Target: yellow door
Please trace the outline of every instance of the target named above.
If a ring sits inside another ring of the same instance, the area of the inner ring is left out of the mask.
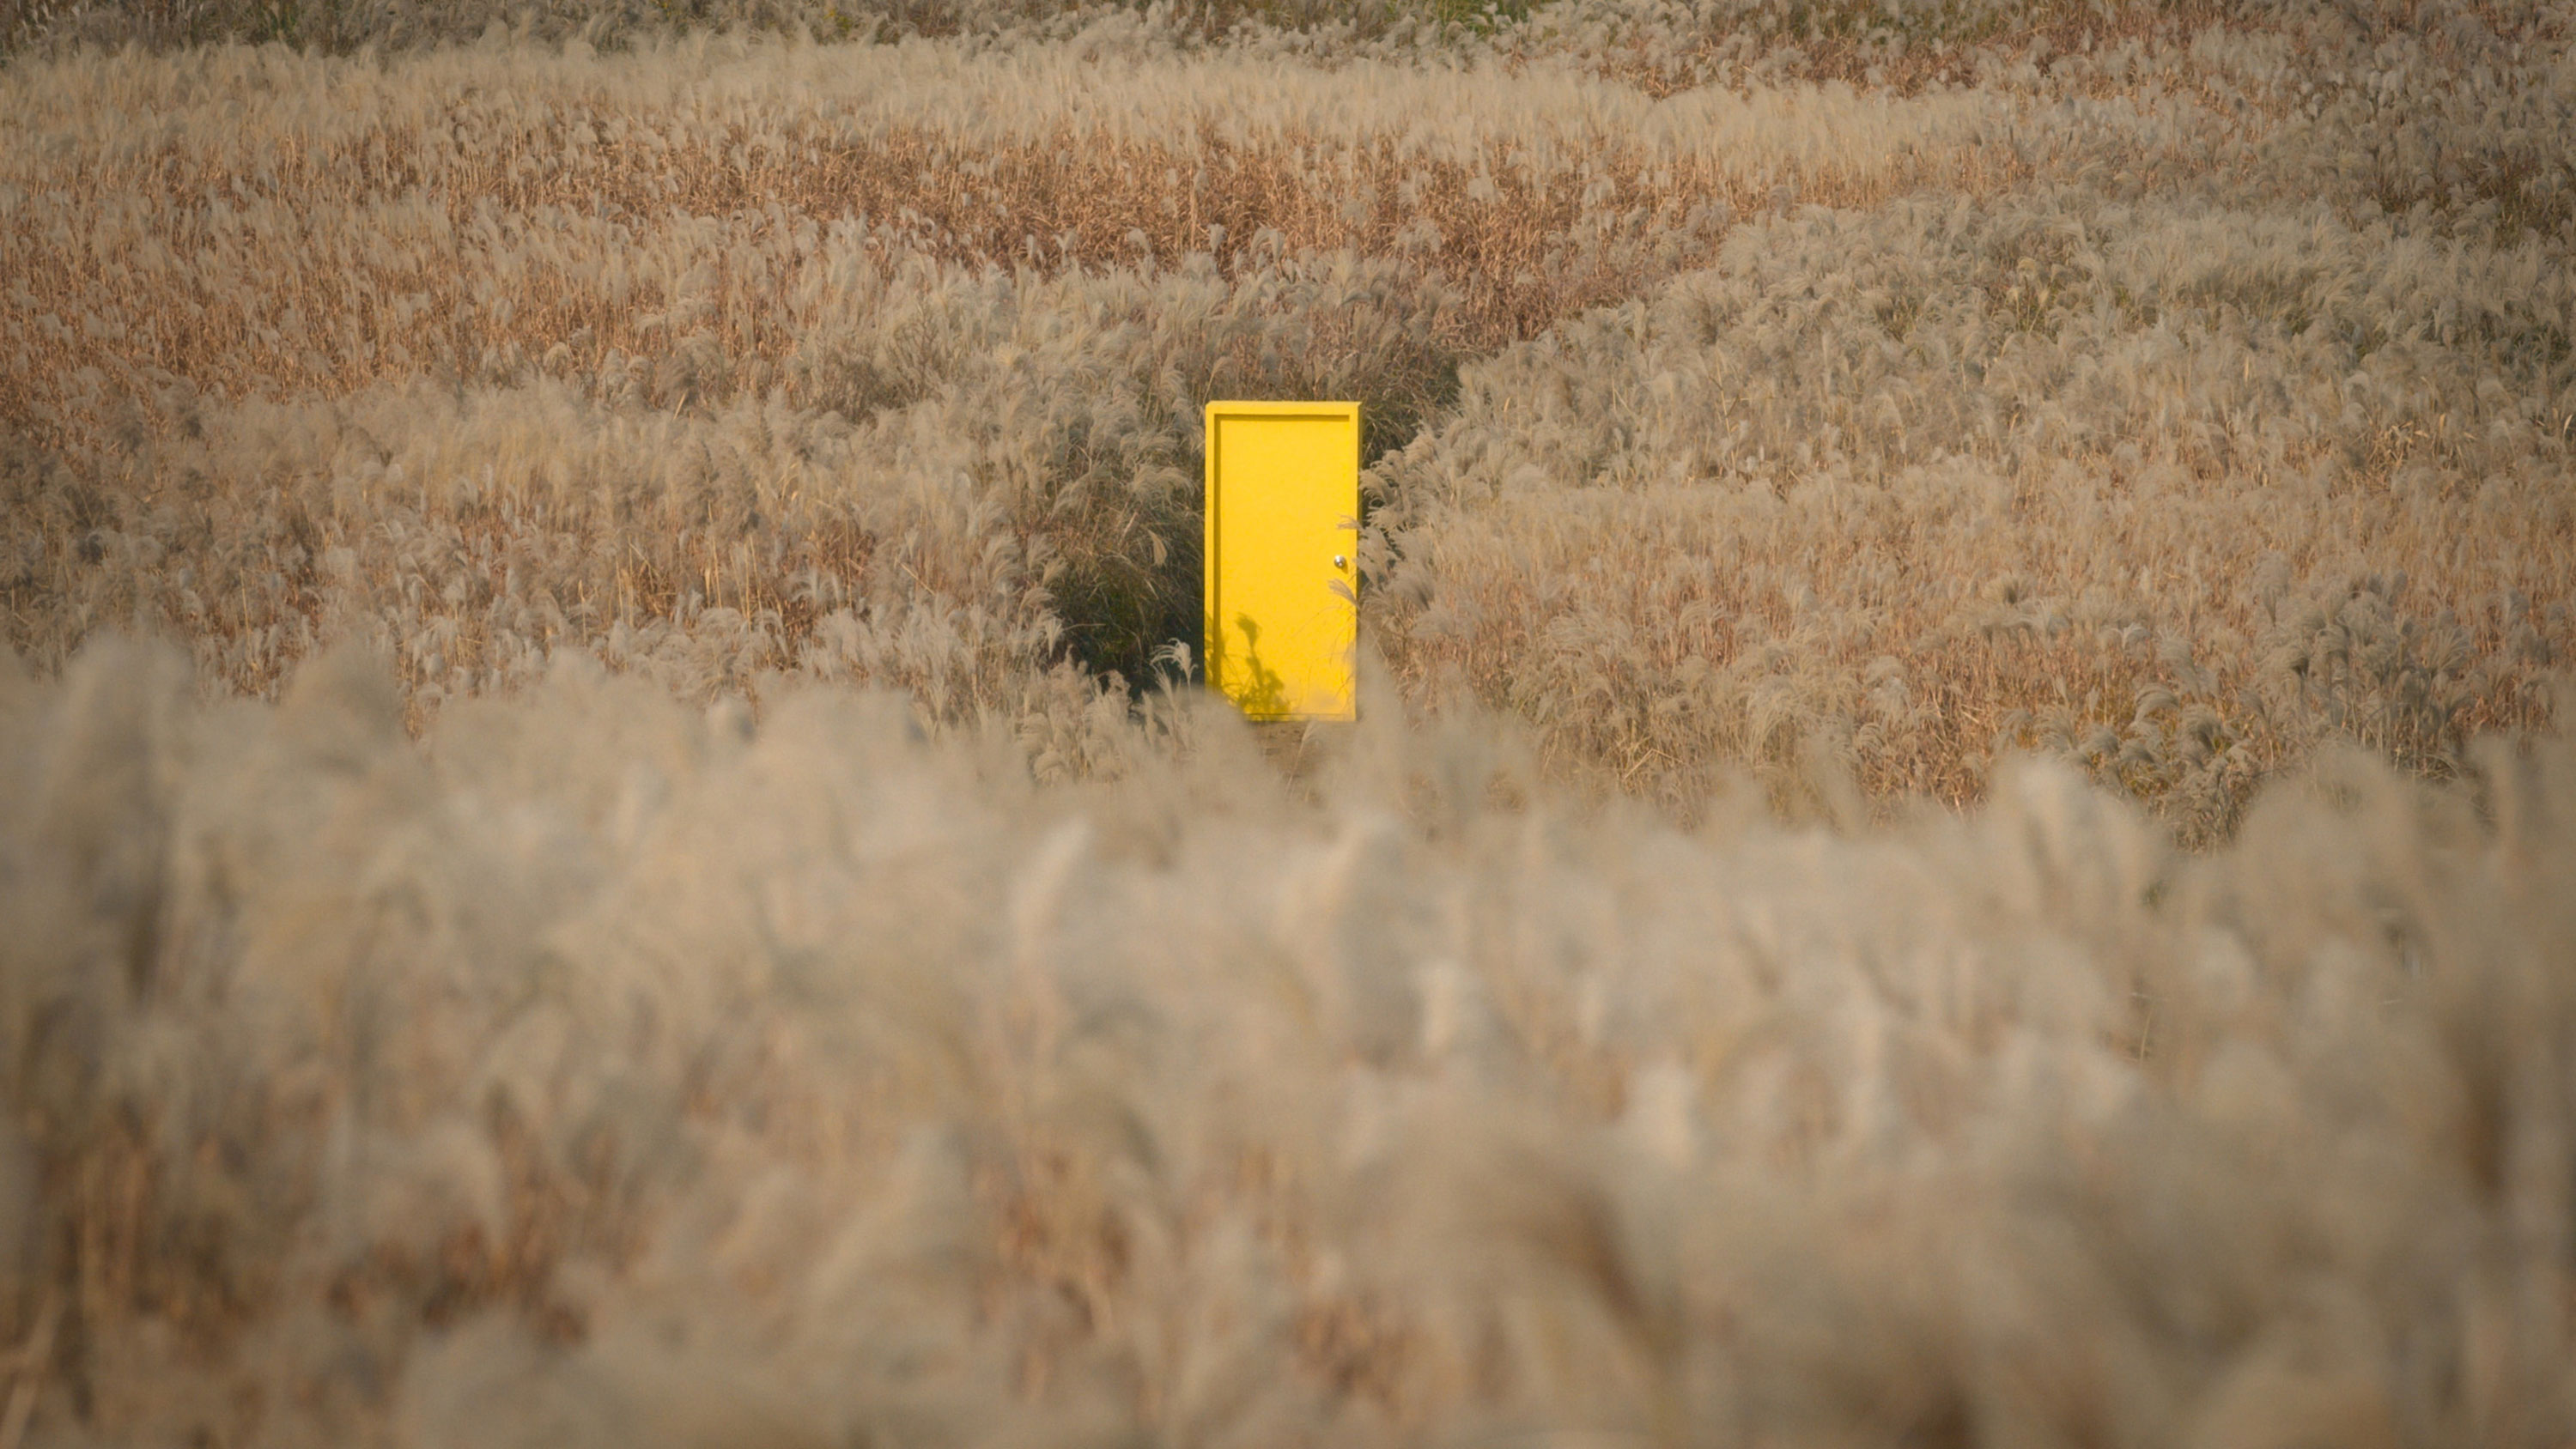
[[[1356,631],[1356,558],[1360,429],[1357,403],[1213,402],[1206,409],[1205,652],[1208,681],[1254,719],[1352,719],[1355,715],[1352,662]]]

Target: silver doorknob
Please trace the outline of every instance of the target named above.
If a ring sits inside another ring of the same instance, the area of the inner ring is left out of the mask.
[[[1336,568],[1347,567],[1347,561],[1344,555],[1336,554],[1333,559],[1333,563]]]

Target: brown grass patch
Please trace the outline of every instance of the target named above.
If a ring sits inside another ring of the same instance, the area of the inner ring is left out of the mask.
[[[1204,135],[1189,143],[1114,143],[1068,130],[1015,145],[974,145],[922,128],[847,142],[820,128],[758,143],[741,129],[678,141],[576,143],[595,122],[572,115],[474,142],[469,155],[432,173],[417,162],[417,138],[379,131],[327,146],[211,157],[194,145],[43,169],[12,218],[0,218],[0,271],[46,284],[0,292],[0,336],[15,337],[0,415],[50,447],[94,440],[108,421],[72,399],[95,368],[106,377],[100,400],[181,380],[216,397],[335,397],[421,374],[594,376],[613,353],[665,374],[664,401],[711,400],[776,377],[811,325],[796,307],[818,227],[865,220],[907,252],[940,261],[1014,269],[1169,265],[1206,252],[1230,275],[1284,250],[1402,256],[1454,291],[1459,304],[1436,320],[1443,346],[1482,352],[1704,261],[1731,218],[1779,204],[1781,177],[1608,151],[1575,168],[1520,165],[1499,142],[1478,162],[1405,156],[1391,141],[1344,148],[1299,135],[1256,146]],[[2029,164],[2008,154],[1962,151],[1866,172],[1819,167],[1795,176],[1799,203],[1857,207],[1920,189],[1982,195],[2029,181]],[[712,389],[668,376],[683,335],[710,343],[725,365]]]

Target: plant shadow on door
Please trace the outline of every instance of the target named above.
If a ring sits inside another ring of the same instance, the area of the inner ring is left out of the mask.
[[[1264,663],[1259,650],[1260,625],[1248,614],[1237,614],[1235,623],[1243,642],[1238,660],[1230,648],[1227,659],[1214,662],[1224,691],[1248,717],[1259,719],[1284,717],[1291,711],[1284,678]]]

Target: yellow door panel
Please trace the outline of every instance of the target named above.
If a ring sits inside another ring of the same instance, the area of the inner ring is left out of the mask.
[[[1355,715],[1352,656],[1356,633],[1356,560],[1360,419],[1356,402],[1212,402],[1206,408],[1205,655],[1209,682],[1254,719],[1353,719]]]

